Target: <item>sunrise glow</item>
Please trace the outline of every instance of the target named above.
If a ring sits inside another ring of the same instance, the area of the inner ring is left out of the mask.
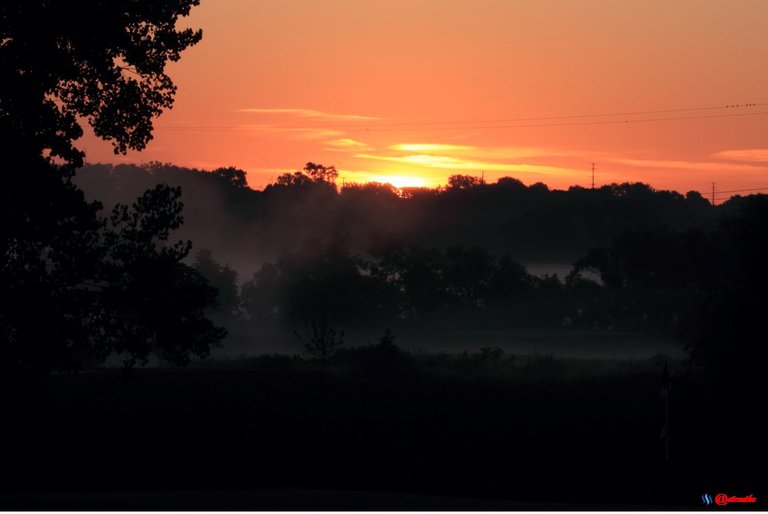
[[[453,173],[482,176],[488,181],[511,175],[527,184],[542,181],[555,188],[590,184],[592,163],[596,163],[596,184],[639,180],[660,188],[707,191],[713,181],[724,190],[768,185],[768,69],[755,64],[768,61],[768,45],[763,24],[768,17],[768,3],[698,0],[631,2],[551,0],[547,2],[482,1],[362,2],[352,0],[263,2],[247,0],[204,1],[183,24],[204,29],[204,39],[169,70],[179,88],[175,107],[156,120],[155,139],[144,152],[115,157],[109,145],[88,134],[82,144],[90,162],[166,162],[206,169],[232,165],[246,170],[251,187],[262,188],[273,180],[277,170],[292,172],[310,160],[349,171],[348,180],[374,175],[392,183],[440,185]]]
[[[361,172],[348,172],[341,170],[340,175],[343,184],[347,183],[352,184],[360,184],[369,182],[385,184],[389,184],[399,189],[408,188],[436,187],[441,184],[435,181],[430,181],[423,176],[415,175],[376,174]]]

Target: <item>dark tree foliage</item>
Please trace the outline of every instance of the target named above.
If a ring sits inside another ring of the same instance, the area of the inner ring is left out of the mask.
[[[213,313],[231,316],[236,315],[238,308],[238,273],[228,265],[217,262],[213,257],[211,250],[204,248],[198,251],[195,258],[194,269],[202,275],[218,292],[216,298],[216,305],[211,308]]]
[[[277,186],[297,188],[313,188],[316,186],[333,186],[338,176],[338,172],[334,166],[326,166],[319,164],[308,162],[303,169],[292,173],[288,172],[277,177],[275,185]],[[334,193],[336,186],[332,187]]]
[[[464,190],[471,189],[478,186],[485,184],[485,181],[481,178],[468,175],[451,175],[448,180],[448,189],[457,190]]]
[[[47,154],[77,167],[82,165],[83,155],[72,143],[83,134],[79,118],[86,119],[97,135],[114,143],[115,153],[124,153],[129,149],[143,149],[152,136],[152,118],[171,107],[176,88],[165,71],[167,62],[179,60],[181,51],[202,39],[201,30],[175,30],[178,17],[185,16],[200,0],[169,0],[161,2],[128,0],[85,0],[74,2],[63,0],[7,0],[0,5],[0,139],[33,155]]]
[[[212,172],[214,176],[218,177],[236,189],[240,190],[247,188],[247,181],[246,174],[243,170],[233,167],[227,167],[223,168],[218,168]]]
[[[308,354],[320,360],[326,360],[334,354],[343,343],[344,331],[337,332],[329,323],[326,317],[322,316],[306,322],[305,327],[304,336],[297,331],[294,332],[295,336],[302,342]]]
[[[764,389],[762,382],[768,351],[765,341],[764,319],[768,300],[768,282],[765,266],[768,261],[768,195],[757,195],[752,198],[733,200],[734,213],[724,219],[716,236],[719,244],[711,259],[713,265],[699,271],[708,278],[692,302],[691,314],[683,324],[683,336],[694,360],[701,364],[715,375],[738,387],[746,385],[750,390],[738,393],[743,397],[747,392],[751,398]]]
[[[517,179],[506,177],[497,182],[459,190],[449,189],[405,188],[398,190],[386,185],[345,183],[338,193],[333,183],[314,180],[303,171],[284,174],[262,191],[239,187],[210,172],[153,163],[148,165],[88,166],[78,173],[78,184],[94,197],[110,203],[129,200],[155,182],[183,186],[186,207],[184,233],[198,243],[233,261],[233,255],[253,254],[260,260],[275,260],[281,250],[297,251],[308,238],[315,237],[326,245],[341,228],[349,237],[350,248],[359,254],[389,238],[409,244],[443,248],[461,245],[483,247],[496,256],[507,254],[524,263],[544,262],[568,264],[585,255],[590,248],[606,245],[625,228],[648,224],[667,225],[676,230],[686,229],[711,230],[726,206],[713,207],[696,194],[686,196],[666,191],[656,191],[646,185],[618,184],[591,189],[574,186],[567,191],[549,190],[541,186],[526,186]]]
[[[308,162],[302,171],[313,180],[317,182],[322,182],[333,183],[338,177],[338,172],[334,166],[326,166],[319,164]]]
[[[340,241],[326,246],[310,241],[300,252],[283,254],[275,264],[267,263],[242,288],[241,297],[246,315],[249,319],[265,321],[276,318],[294,324],[321,317],[331,322],[367,323],[378,319],[386,314],[388,297],[382,286],[371,277],[363,273],[364,262],[360,257],[352,255]]]
[[[145,364],[150,353],[175,364],[186,364],[192,355],[204,358],[226,333],[205,317],[205,309],[215,301],[217,293],[201,273],[181,262],[188,254],[192,244],[188,241],[167,245],[170,232],[182,225],[180,189],[158,186],[140,197],[131,207],[119,205],[115,208],[104,232],[104,248],[97,248],[96,275],[88,282],[94,296],[91,301],[102,308],[94,310],[96,327],[87,327],[93,353],[102,360],[111,354],[123,356],[124,365]],[[85,308],[91,302],[80,302]]]
[[[168,243],[169,233],[182,223],[179,189],[160,186],[146,192],[132,206],[118,205],[107,220],[97,215],[98,205],[84,203],[81,192],[60,180],[56,170],[41,161],[37,169],[25,168],[26,173],[11,175],[19,182],[35,177],[38,189],[42,180],[47,180],[55,194],[52,202],[33,210],[26,202],[19,206],[17,196],[8,193],[2,197],[2,215],[13,222],[3,225],[0,267],[0,333],[2,337],[2,362],[7,369],[43,375],[50,370],[76,368],[89,361],[102,361],[111,355],[119,355],[127,366],[146,362],[151,354],[179,364],[187,362],[190,355],[204,356],[223,336],[223,330],[215,327],[204,317],[204,308],[215,299],[215,292],[200,274],[182,263],[190,248],[189,242]]]
[[[765,261],[761,247],[760,196],[738,197],[714,207],[698,193],[663,192],[641,183],[609,184],[596,189],[573,186],[568,191],[550,190],[542,184],[528,186],[509,176],[494,183],[456,191],[427,189],[398,190],[374,184],[346,184],[339,193],[330,187],[310,193],[300,187],[273,184],[264,193],[215,182],[238,193],[237,200],[226,204],[227,213],[236,204],[243,217],[216,224],[216,228],[249,218],[236,241],[251,237],[267,252],[256,254],[265,265],[240,290],[240,302],[248,320],[258,324],[277,322],[296,327],[322,310],[340,327],[363,321],[371,327],[396,326],[408,321],[443,320],[449,323],[590,327],[661,332],[685,340],[696,361],[709,368],[738,369],[738,363],[759,363],[760,346],[753,342],[758,315],[751,311],[765,305],[760,264]],[[130,179],[154,174],[166,181],[185,179],[184,186],[210,191],[211,173],[156,167],[146,171],[135,167],[121,172],[111,188],[135,190]],[[578,262],[575,272],[563,278],[532,276],[520,262],[547,261],[548,255],[562,261]],[[352,234],[347,252],[328,253],[328,244],[341,226]],[[201,217],[216,218],[216,206],[200,200]],[[289,175],[313,187],[321,186],[302,171]],[[316,239],[316,244],[301,248],[309,235]],[[590,280],[588,271],[597,274],[601,281]]]
[[[291,187],[304,187],[312,185],[314,182],[309,176],[300,171],[297,171],[292,173],[284,173],[277,177],[275,184],[276,186]]]
[[[82,135],[81,120],[87,121],[98,135],[114,144],[116,153],[142,149],[151,138],[152,119],[172,104],[175,88],[165,71],[166,62],[178,60],[181,51],[200,40],[201,32],[189,29],[177,31],[175,25],[199,0],[144,1],[134,0],[68,2],[63,0],[43,1],[13,0],[0,4],[0,134],[5,182],[0,200],[0,339],[4,379],[15,374],[38,377],[56,369],[74,368],[118,354],[126,366],[147,362],[151,355],[182,365],[193,355],[204,356],[225,334],[204,316],[204,309],[215,300],[215,292],[198,272],[181,262],[190,251],[190,242],[170,243],[170,232],[182,225],[180,189],[159,185],[143,193],[130,205],[118,204],[107,218],[100,216],[101,203],[88,203],[72,181],[75,169],[82,164],[83,154],[73,144]]]
[[[280,309],[283,305],[284,298],[282,284],[282,274],[278,266],[273,263],[265,263],[253,276],[250,280],[244,283],[240,289],[239,298],[239,304],[247,320],[258,325],[263,325],[274,321],[281,314]]]
[[[611,301],[603,307],[607,316],[630,327],[676,333],[681,321],[689,315],[692,303],[697,294],[723,279],[724,268],[720,265],[723,252],[722,242],[715,235],[693,230],[678,232],[666,226],[647,226],[625,230],[606,247],[595,248],[576,263],[576,270],[590,270],[598,273]]]
[[[351,200],[359,200],[363,201],[380,200],[378,203],[396,200],[401,194],[395,187],[388,183],[370,182],[365,183],[355,183],[345,184],[340,191],[341,195],[346,197]]]
[[[317,243],[309,244],[300,252],[283,254],[275,263],[266,263],[240,290],[241,307],[248,321],[259,325],[284,324],[291,326],[321,317],[340,326],[373,328],[393,324],[434,324],[459,327],[500,326],[562,326],[567,317],[572,324],[593,327],[603,322],[595,313],[604,301],[603,288],[575,272],[564,282],[556,276],[536,277],[508,256],[497,257],[478,247],[450,247],[445,250],[428,247],[395,245],[381,248],[373,255],[354,255],[341,244],[323,246]]]
[[[75,292],[87,279],[97,258],[91,250],[101,243],[99,231],[103,223],[95,216],[99,206],[84,202],[80,191],[61,180],[60,174],[40,157],[27,159],[19,169],[8,165],[0,195],[0,281],[0,360],[5,378],[14,371],[45,372],[52,362],[70,361],[74,348],[85,343],[78,337],[83,332],[77,312],[68,311],[68,306],[79,301],[86,292]]]

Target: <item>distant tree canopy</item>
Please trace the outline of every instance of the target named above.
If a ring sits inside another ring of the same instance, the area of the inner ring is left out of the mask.
[[[197,252],[193,268],[205,278],[218,292],[216,298],[216,304],[210,307],[213,312],[219,314],[232,315],[236,314],[238,307],[238,273],[228,265],[223,265],[214,260],[211,250],[204,248]]]
[[[335,193],[336,191],[335,181],[338,176],[338,172],[334,166],[326,166],[319,164],[308,162],[302,170],[284,173],[278,176],[274,185],[269,185],[266,190],[270,191],[285,190],[309,192],[321,192],[323,191]]]
[[[275,184],[279,186],[292,187],[302,187],[313,184],[314,182],[312,178],[302,172],[298,171],[293,173],[284,173],[277,177]]]
[[[523,263],[543,262],[568,264],[585,255],[591,248],[606,245],[626,227],[667,225],[676,230],[711,230],[717,219],[734,208],[738,199],[713,207],[697,193],[685,195],[670,191],[656,190],[646,184],[612,184],[593,189],[575,186],[567,190],[550,190],[543,184],[527,185],[513,177],[503,177],[494,183],[477,184],[467,189],[396,188],[387,184],[345,184],[337,190],[333,183],[314,180],[302,170],[284,174],[261,191],[235,184],[216,173],[152,163],[147,165],[87,166],[78,173],[77,181],[88,194],[111,205],[118,201],[127,202],[148,187],[161,182],[182,186],[186,205],[184,235],[229,262],[244,263],[239,257],[249,253],[268,260],[276,260],[281,250],[298,251],[309,237],[328,243],[340,232],[347,233],[351,251],[360,253],[391,240],[439,248],[462,245],[483,247],[496,256],[506,254]],[[239,270],[250,276],[255,268]]]
[[[334,166],[326,166],[319,164],[308,162],[302,171],[316,182],[324,182],[333,183],[338,177],[338,172]]]
[[[593,189],[575,186],[566,191],[550,190],[542,183],[529,186],[511,177],[457,192],[435,189],[398,190],[381,184],[347,184],[338,192],[330,187],[312,195],[298,188],[269,186],[263,191],[240,188],[211,173],[154,164],[150,167],[120,166],[88,169],[88,180],[103,191],[135,190],[132,180],[145,187],[155,181],[175,181],[201,194],[195,201],[197,221],[186,226],[193,231],[211,220],[217,236],[226,226],[228,237],[209,243],[217,255],[253,255],[256,264],[239,290],[238,306],[248,322],[258,326],[278,322],[294,327],[321,317],[339,327],[363,322],[374,328],[398,322],[434,321],[448,323],[601,327],[672,334],[685,341],[695,360],[710,369],[738,370],[740,365],[758,366],[765,347],[758,339],[759,309],[765,305],[765,219],[766,195],[738,196],[714,207],[697,192],[658,191],[646,184],[612,184]],[[575,272],[563,277],[535,277],[521,263],[576,263]],[[236,253],[251,239],[253,254]],[[225,197],[227,203],[213,204],[211,198]],[[315,183],[306,173],[298,172],[309,183]],[[200,240],[212,236],[198,231]]]
[[[395,322],[416,323],[438,323],[452,325],[561,326],[566,316],[578,317],[574,309],[575,295],[589,280],[572,278],[567,284],[554,277],[538,278],[528,273],[524,267],[507,256],[497,258],[481,248],[457,246],[445,250],[416,246],[395,246],[368,256],[353,255],[339,242],[327,246],[316,243],[310,243],[298,254],[285,254],[274,263],[266,263],[241,289],[240,302],[247,319],[259,324],[284,323],[290,326],[321,319],[350,326],[377,327]],[[578,322],[590,325],[598,320],[584,311]]]
[[[468,175],[460,175],[451,175],[448,180],[448,188],[451,189],[461,190],[470,189],[476,186],[485,184],[485,181],[481,178]]]
[[[224,168],[218,168],[212,172],[214,176],[218,177],[235,188],[236,189],[245,189],[247,186],[247,179],[245,171],[234,167],[228,167]]]
[[[185,16],[200,0],[169,0],[161,2],[128,0],[83,0],[78,2],[29,0],[6,0],[0,6],[0,67],[3,77],[0,81],[0,140],[14,148],[36,155],[47,154],[75,167],[82,166],[83,154],[72,143],[83,134],[79,119],[87,119],[97,135],[113,143],[116,153],[124,153],[129,149],[143,149],[152,136],[152,118],[171,107],[176,88],[164,70],[168,61],[178,61],[183,50],[201,39],[202,31],[192,29],[176,30],[175,26],[179,16]]]
[[[352,196],[356,195],[358,196],[367,198],[374,197],[387,198],[392,199],[400,196],[398,189],[392,185],[387,183],[373,182],[368,182],[366,183],[357,183],[345,184],[341,191],[341,195]]]
[[[736,211],[722,220],[719,230],[713,235],[715,240],[705,249],[709,253],[702,259],[707,265],[698,267],[698,293],[691,301],[691,314],[683,324],[682,335],[695,360],[736,387],[747,387],[753,397],[761,396],[764,389],[765,366],[768,361],[768,346],[765,342],[765,310],[768,305],[768,277],[765,266],[768,261],[768,195],[757,195],[743,200]]]

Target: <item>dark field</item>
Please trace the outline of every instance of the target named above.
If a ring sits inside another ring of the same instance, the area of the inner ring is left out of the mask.
[[[2,507],[33,508],[70,505],[76,508],[117,508],[121,497],[137,508],[238,508],[333,508],[370,509],[381,508],[498,509],[533,508],[698,508],[703,492],[759,495],[766,476],[755,413],[729,415],[718,392],[710,391],[699,372],[684,361],[671,361],[670,461],[665,462],[660,384],[663,357],[622,361],[563,359],[547,356],[516,357],[490,349],[468,354],[413,354],[370,347],[342,351],[327,363],[277,355],[198,363],[187,369],[98,370],[50,377],[44,387],[45,407],[31,411],[5,454]]]
[[[493,328],[480,329],[476,328],[412,327],[395,327],[397,345],[405,350],[416,354],[478,352],[483,348],[499,348],[508,354],[521,355],[549,355],[560,358],[593,360],[646,359],[656,355],[667,355],[673,358],[686,358],[680,343],[668,336],[618,331],[569,328],[529,329]],[[287,329],[270,331],[266,330],[255,337],[249,334],[232,334],[221,348],[213,350],[212,356],[225,360],[268,353],[287,353],[298,354],[304,350],[300,341]],[[382,333],[373,330],[353,329],[345,332],[344,346],[362,346],[378,340]],[[119,366],[119,359],[112,359]]]

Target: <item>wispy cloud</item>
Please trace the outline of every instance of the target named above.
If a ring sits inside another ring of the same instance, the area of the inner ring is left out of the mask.
[[[560,150],[534,147],[483,147],[464,145],[433,143],[401,143],[389,146],[390,150],[407,153],[420,153],[444,155],[445,154],[460,155],[474,160],[478,159],[507,161],[535,157],[569,155],[573,152],[564,152]]]
[[[768,148],[760,148],[756,149],[749,149],[731,150],[718,152],[712,155],[713,158],[731,160],[755,162],[768,162]]]
[[[401,156],[389,156],[366,154],[356,154],[357,158],[385,161],[418,166],[426,168],[462,171],[493,171],[550,174],[573,173],[571,169],[545,165],[522,163],[507,163],[469,160],[460,158],[425,154],[417,154]]]
[[[288,115],[301,118],[336,121],[370,121],[383,119],[378,117],[355,114],[339,114],[310,109],[296,108],[241,108],[236,112],[246,113]]]
[[[268,133],[281,134],[291,139],[310,140],[319,140],[333,138],[338,138],[346,133],[342,131],[320,127],[288,127],[266,124],[244,124],[236,127],[235,131],[239,132]]]
[[[463,151],[476,150],[478,147],[472,146],[447,144],[427,143],[404,143],[392,145],[389,148],[396,151],[409,152],[420,152],[443,153],[449,153]]]
[[[337,137],[344,135],[344,132],[336,130],[330,129],[295,128],[297,129],[293,129],[295,139],[316,140],[320,140]]]
[[[608,159],[614,163],[629,166],[637,167],[675,169],[705,171],[762,171],[766,168],[747,164],[728,163],[705,161],[667,160],[639,159],[623,159]]]
[[[353,152],[368,151],[372,149],[372,147],[365,143],[349,138],[341,138],[326,142],[327,146],[325,150],[341,152]]]

